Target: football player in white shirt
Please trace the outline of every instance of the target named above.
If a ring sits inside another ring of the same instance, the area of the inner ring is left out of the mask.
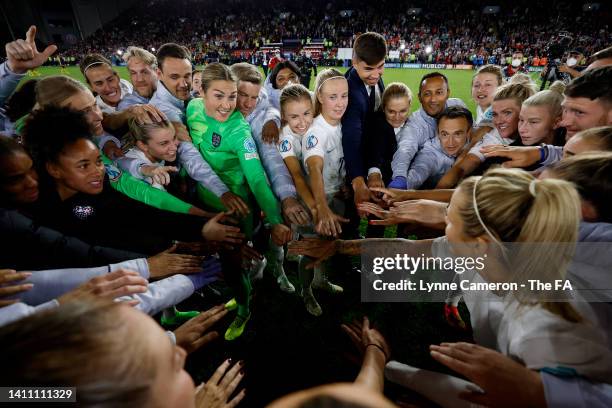
[[[340,215],[344,213],[344,201],[337,197],[345,185],[344,155],[342,145],[341,119],[348,105],[348,84],[346,78],[336,69],[326,69],[317,75],[315,86],[315,101],[314,108],[316,117],[310,129],[306,134],[302,142],[303,164],[308,175],[310,187],[315,203],[314,227],[318,234],[337,237],[342,231],[340,223],[349,221]],[[311,261],[304,258],[300,261],[299,275],[302,286],[302,295],[308,312],[318,317],[323,312],[312,293],[312,286],[321,288],[332,293],[342,293],[342,287],[330,283],[327,279],[324,265],[320,264],[314,267],[314,271],[305,265]]]
[[[301,84],[294,84],[286,87],[282,92],[280,97],[281,113],[282,121],[284,125],[282,129],[278,146],[279,151],[291,175],[300,198],[308,208],[313,218],[314,223],[316,224],[316,204],[313,195],[307,182],[302,164],[302,139],[310,131],[314,116],[314,109],[312,101],[312,96],[309,90]]]

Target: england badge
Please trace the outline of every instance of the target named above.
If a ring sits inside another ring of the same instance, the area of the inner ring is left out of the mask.
[[[213,132],[212,137],[212,141],[211,139],[212,145],[214,148],[219,147],[221,143],[221,135],[218,134]]]

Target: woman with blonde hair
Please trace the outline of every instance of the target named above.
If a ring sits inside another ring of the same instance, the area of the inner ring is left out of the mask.
[[[326,69],[319,72],[315,81],[314,119],[311,127],[306,134],[302,142],[302,155],[303,165],[308,176],[310,189],[315,203],[316,213],[316,223],[310,231],[303,231],[305,236],[317,234],[336,237],[342,232],[341,223],[349,221],[342,217],[346,207],[343,195],[345,184],[344,154],[342,144],[341,119],[348,105],[348,84],[346,79],[337,69]],[[305,267],[310,261],[306,258],[301,258],[299,268],[299,274],[302,287],[302,295],[307,311],[314,316],[322,315],[322,310],[311,291],[313,286],[335,294],[343,292],[343,288],[328,281],[325,265],[319,265],[314,268]]]
[[[17,386],[57,386],[63,384],[76,388],[63,394],[65,398],[71,398],[78,407],[143,407],[147,406],[199,408],[236,406],[245,396],[244,389],[234,393],[244,376],[242,361],[232,364],[230,360],[225,360],[206,383],[196,388],[191,377],[184,368],[188,352],[176,343],[149,317],[124,303],[83,296],[54,308],[34,314],[0,329],[0,343],[5,351],[0,358],[3,367],[13,367],[13,370],[2,370],[0,377],[2,384]],[[217,333],[209,328],[217,321],[222,309],[218,306],[204,313],[198,324],[208,333],[197,342],[207,344],[206,338],[212,339]]]
[[[134,146],[127,151],[125,156],[128,160],[118,160],[118,165],[134,177],[144,181],[157,189],[164,190],[171,183],[172,173],[176,173],[179,169],[174,164],[178,159],[178,148],[179,144],[174,129],[168,121],[148,124],[140,124],[133,120],[129,121],[130,134],[134,141]],[[151,176],[146,176],[142,173],[146,172]]]
[[[514,75],[508,80],[508,84],[518,84],[526,86],[530,88],[534,93],[537,92],[537,86],[536,84],[528,74],[524,73],[518,73]]]
[[[314,117],[314,107],[311,93],[307,88],[300,84],[292,84],[283,89],[280,98],[282,126],[278,149],[291,175],[300,198],[308,208],[316,225],[317,221],[317,214],[315,201],[309,186],[306,180],[302,163],[303,152],[302,148],[303,138],[307,135],[311,128]]]
[[[365,140],[365,163],[368,169],[368,176],[367,180],[368,188],[377,187],[384,187],[390,183],[393,173],[391,166],[391,162],[396,151],[401,129],[407,121],[411,111],[412,91],[403,83],[396,82],[388,84],[383,93],[381,103],[381,109],[373,115],[372,120],[367,120],[364,134]]]
[[[529,84],[521,83],[509,83],[498,88],[493,99],[492,109],[493,123],[495,128],[483,137],[482,141],[470,150],[470,154],[478,155],[479,148],[492,143],[510,145],[520,143],[520,138],[518,132],[518,117],[523,102],[527,99],[535,94],[535,88]]]
[[[117,164],[135,178],[142,180],[156,188],[165,191],[167,186],[171,184],[172,176],[182,169],[196,182],[204,186],[210,185],[209,173],[210,167],[203,159],[196,147],[192,143],[179,141],[171,122],[167,121],[156,122],[143,124],[131,119],[129,125],[130,136],[132,137],[134,146],[126,152],[125,156],[117,160]],[[208,217],[216,214],[206,213]]]
[[[463,181],[453,194],[448,210],[445,236],[430,241],[375,240],[384,245],[402,242],[407,253],[429,256],[435,259],[479,259],[484,264],[461,270],[456,267],[451,269],[469,289],[463,289],[464,298],[469,311],[475,340],[482,346],[495,349],[533,370],[560,370],[572,376],[582,376],[593,381],[609,382],[612,377],[612,354],[607,345],[607,336],[596,323],[595,315],[578,313],[571,301],[579,301],[577,293],[539,290],[530,286],[529,279],[554,286],[556,282],[566,282],[567,267],[572,259],[578,234],[581,204],[578,194],[571,183],[554,179],[538,180],[525,171],[514,169],[494,169],[479,177],[471,177]],[[392,361],[386,367],[386,378],[419,392],[443,407],[469,406],[458,397],[460,392],[479,392],[477,385],[455,378]],[[331,243],[308,241],[292,245],[290,251],[318,257],[317,262],[337,252],[355,255],[373,241],[338,241]],[[432,346],[433,352],[447,352],[448,345]],[[415,272],[423,275],[423,269]]]
[[[564,82],[556,81],[546,90],[538,92],[525,100],[522,105],[519,117],[518,129],[521,139],[523,145],[528,146],[540,144],[555,145],[559,146],[565,144],[565,129],[559,126],[562,118],[562,112],[563,92],[565,88]]]
[[[562,157],[558,157],[553,163],[561,159],[577,155],[582,153],[589,152],[603,151],[607,152],[612,151],[612,126],[601,126],[584,130],[577,133],[571,137],[569,139],[563,147]]]
[[[580,199],[572,184],[562,180],[547,179],[539,181],[524,171],[512,169],[489,170],[483,177],[472,177],[463,181],[452,197],[447,216],[446,237],[434,240],[431,254],[438,257],[451,256],[488,256],[484,268],[461,275],[462,280],[468,279],[471,283],[516,283],[516,290],[484,292],[464,291],[464,298],[469,311],[475,340],[478,344],[495,349],[535,371],[558,369],[596,381],[610,382],[612,371],[612,354],[607,345],[607,335],[596,323],[593,315],[586,316],[578,313],[571,302],[579,295],[556,290],[544,291],[530,287],[529,282],[537,281],[553,288],[560,282],[566,282],[567,267],[573,256],[580,218]],[[459,392],[475,386],[456,379],[447,380],[454,392],[442,392],[415,378],[421,376],[427,376],[429,372],[397,362],[392,362],[386,367],[387,378],[416,390],[443,406],[460,406]],[[437,352],[446,352],[445,344],[431,348]],[[443,381],[443,375],[434,374],[428,378]]]

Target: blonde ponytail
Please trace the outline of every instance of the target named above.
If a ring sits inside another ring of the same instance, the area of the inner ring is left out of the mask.
[[[463,222],[463,232],[469,237],[490,236],[494,242],[499,244],[503,252],[510,252],[512,281],[523,282],[533,279],[548,282],[565,279],[566,269],[573,256],[578,233],[578,227],[581,214],[581,207],[579,195],[572,184],[563,180],[547,179],[538,182],[531,174],[519,169],[492,169],[480,177],[471,177],[463,181],[459,187],[465,198],[458,210]],[[580,321],[580,316],[569,303],[552,303],[540,300],[539,303],[548,310],[570,321]],[[533,293],[525,289],[513,292],[521,303],[533,303]],[[508,244],[517,242],[522,245]]]
[[[565,89],[565,84],[560,81],[555,81],[548,90],[544,90],[536,93],[528,98],[523,102],[523,106],[547,106],[551,116],[554,120],[561,117],[562,113],[563,92]]]
[[[537,86],[536,84],[531,78],[528,74],[522,73],[519,72],[514,75],[508,80],[508,84],[515,84],[522,85],[531,89],[534,94],[537,90]]]
[[[562,95],[564,93],[566,86],[564,82],[558,80],[554,82],[549,86],[549,90],[559,94]]]

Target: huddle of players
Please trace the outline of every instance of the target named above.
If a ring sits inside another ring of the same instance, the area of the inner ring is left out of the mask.
[[[262,209],[271,234],[267,263],[271,264],[281,289],[290,293],[296,290],[283,271],[283,245],[292,238],[288,225],[297,225],[300,236],[339,236],[345,228],[345,236],[355,237],[359,217],[372,212],[371,203],[380,204],[385,187],[403,190],[453,187],[466,176],[490,167],[495,150],[483,153],[488,146],[541,145],[542,156],[552,157],[560,151],[552,146],[561,145],[579,129],[562,116],[563,86],[559,84],[537,94],[529,76],[518,74],[505,84],[498,66],[482,66],[473,77],[472,95],[478,107],[475,121],[463,101],[451,97],[447,77],[435,71],[422,77],[417,95],[423,107],[411,114],[412,91],[402,83],[382,84],[386,46],[383,36],[368,32],[355,40],[353,66],[345,75],[331,68],[319,72],[312,92],[299,84],[299,68],[289,60],[277,63],[262,87],[263,78],[254,66],[242,62],[229,68],[215,63],[193,72],[188,51],[176,44],[164,44],[155,56],[143,49],[130,46],[124,56],[132,83],[121,79],[102,55],[89,55],[80,63],[81,71],[95,94],[102,122],[95,137],[98,147],[122,170],[164,192],[181,169],[197,182],[197,201],[208,210],[230,211],[242,220],[242,230],[250,240],[261,219],[253,216],[255,208]],[[312,292],[313,287],[340,294],[343,288],[328,281],[324,264],[317,264],[313,270],[305,266],[312,260],[301,256],[299,270],[301,293],[307,310],[316,317],[323,312]],[[200,213],[196,205],[177,206],[160,199],[157,206],[166,210]],[[250,316],[244,299],[239,303],[240,331]],[[122,140],[106,132],[130,128]],[[260,261],[251,275],[258,276],[266,265]],[[571,104],[573,95],[566,93],[565,106]],[[148,197],[132,197],[150,203]],[[244,282],[248,294],[251,286]]]
[[[525,167],[549,164],[563,156],[591,150],[609,150],[610,142],[610,126],[610,68],[593,68],[565,88],[558,84],[547,91],[537,93],[529,78],[518,74],[503,85],[500,69],[485,65],[473,77],[472,95],[478,106],[476,121],[461,100],[450,97],[450,85],[442,73],[427,74],[420,82],[418,94],[422,107],[411,115],[412,91],[402,83],[391,83],[385,88],[382,79],[386,49],[384,38],[376,33],[364,33],[354,43],[353,66],[345,75],[334,69],[323,69],[317,76],[313,92],[298,84],[299,70],[289,60],[278,63],[265,83],[256,67],[242,63],[229,67],[213,62],[200,71],[192,71],[189,52],[175,44],[164,44],[155,56],[145,50],[131,46],[125,55],[132,84],[119,78],[109,62],[100,55],[88,55],[81,64],[81,71],[96,96],[68,77],[43,78],[37,86],[37,102],[42,109],[67,108],[81,112],[93,138],[102,153],[103,169],[117,190],[134,199],[168,211],[208,217],[208,211],[226,211],[225,215],[238,222],[241,229],[220,227],[218,234],[203,234],[206,239],[232,244],[254,240],[264,229],[270,232],[260,249],[268,249],[267,258],[282,290],[291,293],[296,290],[283,271],[284,245],[293,238],[289,224],[302,236],[355,237],[359,215],[380,214],[385,197],[392,196],[419,198],[414,188],[454,188],[462,178],[491,166],[491,157],[507,157]],[[229,341],[241,335],[250,316],[251,281],[266,267],[264,259],[253,257],[229,281],[237,296],[225,306],[238,314],[225,335]],[[312,259],[302,255],[298,263],[301,294],[308,312],[318,317],[323,312],[311,289],[318,288],[339,294],[344,289],[328,280],[324,262],[309,269]],[[195,197],[186,193],[176,173],[183,172],[196,182]],[[45,115],[35,115],[23,129],[26,142],[37,138],[36,121]],[[77,190],[81,194],[98,195],[103,189],[97,184],[90,190]],[[148,188],[138,188],[120,179],[130,176]],[[66,185],[66,180],[50,171],[58,186]],[[73,89],[62,96],[60,89]]]

